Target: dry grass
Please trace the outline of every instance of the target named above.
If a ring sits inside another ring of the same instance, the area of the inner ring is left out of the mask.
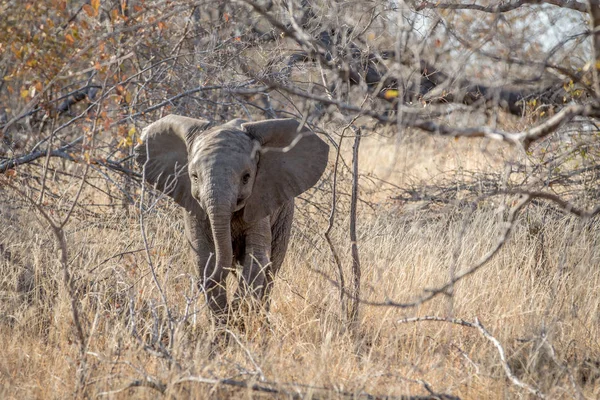
[[[457,284],[452,297],[440,296],[414,309],[362,306],[360,325],[354,333],[346,329],[340,319],[339,291],[314,270],[336,277],[336,269],[323,235],[327,216],[301,202],[291,247],[275,288],[268,326],[251,317],[244,332],[234,329],[228,345],[214,344],[216,335],[195,285],[195,275],[188,264],[178,208],[166,202],[145,216],[151,256],[174,323],[170,334],[164,305],[150,273],[142,241],[138,211],[98,207],[94,216],[77,213],[66,229],[70,267],[76,277],[82,315],[88,338],[84,390],[88,397],[127,398],[160,397],[156,388],[136,387],[112,394],[136,380],[151,379],[166,385],[166,393],[177,398],[269,397],[249,389],[184,381],[187,376],[275,382],[290,394],[301,390],[303,398],[338,398],[336,391],[398,396],[428,394],[423,382],[427,382],[433,390],[467,399],[528,397],[527,392],[511,384],[504,375],[496,349],[474,329],[436,322],[398,323],[401,318],[426,315],[451,316],[473,321],[476,316],[504,346],[514,375],[553,398],[598,398],[600,394],[600,269],[600,237],[597,220],[585,223],[541,205],[530,205],[519,218],[509,242],[483,269]],[[65,398],[76,392],[79,349],[61,273],[57,246],[44,221],[9,189],[0,189],[3,204],[0,242],[12,255],[1,258],[0,349],[0,399]],[[375,204],[375,211],[364,205],[359,210],[359,239],[364,299],[408,301],[447,281],[452,264],[458,273],[470,267],[497,242],[507,210],[488,204],[472,210],[456,203],[434,212],[390,201],[394,186],[364,178],[361,196]],[[388,140],[373,138],[364,141],[360,168],[395,185],[447,179],[446,171],[498,169],[505,160],[520,154],[501,154],[493,143],[486,147],[480,142],[458,142],[435,139],[397,146]],[[346,214],[339,214],[333,237],[349,277],[349,245]],[[315,199],[329,202],[329,197],[316,193]],[[90,199],[98,195],[89,188],[85,190]],[[164,347],[172,359],[159,356]],[[498,199],[496,205],[508,204],[505,199]]]

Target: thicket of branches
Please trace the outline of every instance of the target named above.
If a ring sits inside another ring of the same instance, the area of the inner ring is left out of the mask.
[[[57,1],[44,4],[3,2],[3,46],[0,119],[2,131],[2,173],[49,156],[88,163],[135,177],[129,155],[141,127],[168,111],[219,121],[237,116],[251,119],[296,116],[324,134],[327,121],[358,126],[375,122],[392,126],[400,136],[412,128],[429,133],[456,136],[483,136],[526,148],[562,128],[563,159],[578,156],[587,174],[594,151],[598,83],[594,4],[556,1],[532,5],[528,1],[486,6],[462,4],[374,2],[365,5],[351,2],[312,2],[286,3],[222,2],[217,7],[200,2],[99,2],[73,2]],[[527,117],[531,124],[505,123],[510,116]],[[561,163],[549,156],[543,156],[543,166]],[[529,23],[531,18],[539,18],[539,24]],[[554,180],[573,178],[559,175]]]
[[[169,112],[216,121],[293,117],[303,121],[330,143],[333,167],[317,189],[325,196],[306,195],[301,203],[330,221],[326,235],[337,271],[321,273],[340,289],[341,314],[350,322],[358,321],[361,294],[360,263],[356,221],[357,208],[370,206],[361,200],[360,184],[390,193],[390,201],[428,205],[465,203],[473,207],[495,197],[518,199],[506,217],[508,224],[496,247],[464,273],[451,276],[447,283],[406,303],[387,299],[362,304],[407,308],[450,293],[455,283],[483,267],[507,241],[516,218],[530,203],[547,202],[559,213],[572,213],[588,221],[599,214],[600,132],[596,122],[600,114],[600,1],[564,0],[491,2],[311,1],[251,1],[217,2],[182,0],[45,1],[28,2],[0,1],[0,192],[12,192],[44,217],[60,244],[64,283],[72,298],[72,310],[81,346],[81,358],[85,359],[86,327],[78,319],[77,288],[71,275],[64,229],[72,218],[97,218],[105,207],[121,207],[124,212],[149,210],[150,204],[139,203],[140,175],[132,160],[132,150],[143,127]],[[410,187],[391,187],[362,173],[358,153],[363,136],[380,135],[418,141],[423,134],[486,139],[522,149],[526,159],[486,176],[465,170],[461,183],[417,183]],[[344,278],[338,247],[327,234],[349,214],[352,262],[351,275]],[[508,369],[508,378],[538,396],[538,390],[519,381]],[[491,337],[478,320],[468,325]],[[165,392],[158,382],[137,383]],[[343,153],[347,141],[355,151]],[[65,192],[75,196],[64,202]],[[73,181],[80,188],[72,192]]]

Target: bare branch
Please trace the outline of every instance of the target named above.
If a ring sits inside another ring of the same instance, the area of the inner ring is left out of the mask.
[[[117,125],[130,120],[173,104],[173,102],[184,97],[200,92],[206,91],[221,90],[228,93],[249,94],[260,93],[266,90],[266,87],[248,88],[243,88],[253,82],[249,82],[236,87],[228,87],[223,85],[201,86],[182,92],[148,108],[120,119],[113,123],[111,126]]]
[[[350,310],[350,321],[355,324],[358,323],[360,300],[359,302],[361,283],[361,269],[359,257],[356,230],[356,218],[358,194],[358,183],[359,179],[358,168],[358,163],[359,149],[361,137],[361,130],[351,125],[354,131],[355,137],[353,148],[353,155],[352,164],[353,168],[352,175],[352,186],[350,212],[350,222],[349,231],[351,243],[352,266],[353,282],[353,299]]]
[[[134,380],[124,387],[116,390],[98,393],[98,396],[112,396],[116,394],[120,393],[132,388],[139,387],[145,387],[153,389],[163,394],[168,390],[166,385],[150,377],[146,377],[146,379],[142,380]]]
[[[416,127],[431,133],[439,134],[444,136],[461,137],[485,137],[491,139],[503,141],[512,144],[521,144],[526,150],[534,142],[539,140],[554,132],[561,126],[577,116],[588,116],[592,114],[592,106],[572,104],[566,107],[559,112],[542,123],[530,129],[520,132],[506,132],[487,127],[459,129],[438,124],[432,121],[423,121],[407,122],[408,126]]]
[[[407,323],[430,321],[439,322],[445,322],[463,326],[466,327],[478,329],[482,335],[484,337],[492,343],[497,350],[500,357],[501,363],[507,377],[514,385],[524,389],[539,398],[545,399],[546,397],[540,390],[525,383],[520,380],[515,376],[507,362],[505,351],[500,342],[486,330],[478,319],[476,317],[474,322],[470,322],[462,319],[445,317],[429,316],[424,316],[420,317],[406,318],[395,321],[400,324]]]
[[[544,394],[540,392],[540,390],[531,386],[520,380],[515,376],[507,362],[505,352],[500,342],[485,329],[479,320],[475,318],[474,326],[479,330],[481,334],[493,344],[496,348],[500,357],[503,368],[507,377],[513,384],[526,390],[537,397],[543,399],[547,397]]]
[[[466,277],[475,273],[489,262],[500,250],[506,243],[514,226],[515,221],[521,210],[532,200],[526,193],[518,203],[514,205],[509,214],[508,219],[505,223],[505,228],[495,246],[491,249],[476,263],[461,273],[457,274],[453,278],[443,285],[433,289],[424,289],[425,294],[413,301],[402,303],[389,299],[385,301],[371,301],[362,299],[358,299],[362,304],[371,306],[380,307],[412,308],[423,304],[442,294],[446,294],[448,290],[458,282]],[[323,276],[333,284],[338,284],[321,271],[313,269],[313,271]],[[347,296],[353,299],[353,294],[344,289]]]
[[[85,385],[86,363],[86,351],[87,343],[86,336],[80,315],[79,304],[74,283],[75,282],[69,270],[68,249],[65,233],[63,228],[64,224],[57,224],[40,205],[29,196],[10,182],[5,180],[4,184],[9,187],[32,205],[49,225],[54,235],[60,250],[60,262],[63,274],[63,284],[68,293],[73,321],[77,335],[77,340],[79,343],[79,360],[80,364],[77,370],[77,378],[78,376],[76,391],[78,395],[82,391]]]
[[[179,379],[172,384],[177,385],[189,382],[204,384],[215,386],[223,385],[249,389],[258,392],[284,395],[294,399],[303,399],[307,397],[313,397],[316,390],[330,395],[334,394],[343,398],[358,399],[377,399],[382,397],[374,394],[366,393],[362,391],[358,392],[343,391],[338,389],[293,383],[283,383],[261,382],[261,384],[251,383],[251,382],[232,379],[213,379],[194,376],[190,376]],[[425,381],[419,381],[430,393],[430,395],[404,396],[382,396],[386,399],[393,400],[459,400],[459,398],[454,396],[441,393],[435,393]],[[280,386],[290,386],[288,391]]]
[[[84,136],[82,135],[65,145],[57,149],[48,152],[44,150],[36,150],[28,154],[15,158],[9,159],[1,163],[0,164],[0,174],[19,165],[26,164],[46,156],[64,158],[69,160],[73,160],[72,156],[65,152],[84,140]]]
[[[526,5],[549,4],[562,8],[566,8],[582,12],[587,12],[588,8],[586,3],[573,0],[512,0],[505,3],[499,2],[499,4],[495,6],[485,6],[477,4],[453,3],[432,3],[425,1],[418,5],[415,10],[419,11],[425,9],[439,9],[462,10],[472,10],[490,13],[502,13],[514,10]]]
[[[340,305],[343,317],[346,315],[346,303],[344,299],[345,287],[345,282],[342,264],[338,253],[330,235],[334,225],[336,212],[337,198],[338,191],[337,190],[338,171],[341,155],[341,147],[344,136],[344,130],[343,130],[337,146],[336,157],[333,174],[331,209],[328,220],[328,226],[324,234],[324,235],[329,246],[338,270],[340,295]]]
[[[173,339],[175,328],[168,301],[165,293],[160,283],[156,272],[156,268],[153,261],[146,232],[145,219],[145,213],[143,207],[145,191],[145,185],[142,185],[139,207],[140,216],[139,217],[139,227],[142,238],[145,251],[146,260],[154,283],[160,295],[166,315],[167,315],[170,333],[169,341],[170,340],[169,346],[173,345]],[[146,164],[150,161],[148,157],[142,169],[143,173],[143,181],[145,181]],[[147,148],[146,150],[147,154],[149,153]],[[147,142],[145,146],[149,146]],[[166,354],[170,358],[170,354]],[[164,353],[168,353],[165,350]]]
[[[498,192],[498,194],[520,194],[525,195],[533,199],[538,198],[551,201],[556,204],[562,209],[567,212],[571,213],[579,217],[586,219],[592,218],[599,214],[600,214],[600,205],[596,206],[595,208],[590,211],[581,210],[569,202],[562,199],[558,196],[551,193],[536,191],[530,191],[523,189],[515,189],[505,192]]]
[[[418,128],[427,132],[452,137],[484,137],[505,142],[514,145],[521,145],[526,149],[534,142],[546,137],[577,116],[583,117],[597,115],[598,111],[589,105],[570,104],[559,112],[542,123],[530,129],[519,132],[506,132],[485,126],[474,128],[460,128],[439,124],[429,119],[420,119],[419,114],[424,112],[420,109],[406,107],[400,110],[408,115],[402,121],[403,126]],[[397,124],[397,118],[384,115],[372,110],[356,106],[323,96],[308,93],[295,87],[277,85],[276,88],[298,96],[328,104],[333,104],[343,110],[354,112],[361,115],[369,116],[383,123],[390,124]]]

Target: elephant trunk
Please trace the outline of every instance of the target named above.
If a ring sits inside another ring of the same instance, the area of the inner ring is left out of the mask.
[[[227,202],[206,208],[207,214],[210,221],[215,249],[215,268],[210,275],[204,274],[205,288],[209,291],[210,307],[218,314],[225,312],[227,307],[226,292],[224,288],[224,280],[232,265],[233,257],[231,230],[231,222],[232,212],[230,204]]]

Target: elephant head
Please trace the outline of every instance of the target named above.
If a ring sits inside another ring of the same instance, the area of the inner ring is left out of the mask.
[[[292,198],[307,190],[317,182],[325,168],[328,156],[328,146],[312,132],[304,128],[295,119],[279,119],[256,122],[234,120],[219,126],[213,126],[207,121],[174,115],[169,115],[150,125],[143,131],[141,144],[135,147],[136,161],[143,166],[146,180],[171,197],[189,212],[200,218],[209,218],[215,247],[215,270],[205,284],[208,288],[221,282],[223,271],[231,266],[233,261],[231,227],[233,213],[239,212],[245,222],[251,224],[270,215]]]

